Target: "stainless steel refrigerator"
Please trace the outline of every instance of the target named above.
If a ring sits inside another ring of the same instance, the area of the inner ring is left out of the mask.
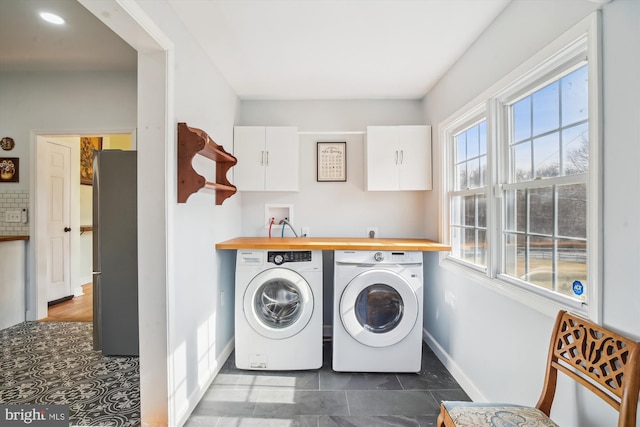
[[[94,314],[93,318],[94,350],[100,350],[106,356],[130,356],[139,354],[137,239],[137,202],[136,151],[103,150],[94,152],[93,165],[93,301]]]

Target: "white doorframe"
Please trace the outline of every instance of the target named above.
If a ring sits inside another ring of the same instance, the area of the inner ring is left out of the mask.
[[[41,206],[40,196],[42,183],[38,176],[38,172],[41,168],[40,162],[39,143],[44,138],[61,139],[78,138],[82,136],[90,136],[112,134],[132,134],[132,148],[135,149],[135,130],[129,129],[98,129],[89,131],[73,129],[67,130],[57,129],[59,130],[32,130],[30,137],[30,201],[30,216],[29,275],[32,279],[28,281],[27,290],[27,305],[26,320],[37,320],[48,316],[46,280],[47,267],[45,253],[43,247],[46,243],[46,216],[40,214]],[[71,269],[72,291],[76,290],[78,278],[74,266],[79,256],[79,235],[76,231],[80,228],[79,216],[79,148],[79,142],[72,151],[71,192],[71,206],[76,208],[76,214],[71,213],[70,224],[73,234],[71,242]]]
[[[169,305],[169,296],[175,287],[172,277],[172,208],[175,204],[176,173],[174,98],[173,90],[174,48],[171,41],[135,0],[77,0],[101,21],[138,51],[138,136],[138,188],[144,188],[144,192],[138,191],[138,269],[140,356],[141,373],[140,378],[141,416],[142,425],[148,427],[180,424],[174,408],[175,396],[179,386],[174,383],[173,354],[169,352],[169,337],[172,333]]]

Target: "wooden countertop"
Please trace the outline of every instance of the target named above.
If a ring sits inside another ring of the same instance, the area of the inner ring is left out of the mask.
[[[259,249],[290,250],[294,249],[309,250],[392,250],[415,251],[450,251],[451,247],[434,241],[423,239],[391,238],[312,238],[247,237],[240,237],[215,244],[217,249]]]
[[[29,236],[25,235],[18,235],[14,236],[0,236],[0,242],[12,241],[25,240],[29,240]]]

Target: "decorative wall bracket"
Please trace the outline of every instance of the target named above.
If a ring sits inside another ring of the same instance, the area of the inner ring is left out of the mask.
[[[178,203],[185,203],[190,195],[205,187],[216,190],[216,205],[220,205],[229,197],[236,193],[237,189],[227,179],[226,175],[229,169],[237,163],[237,158],[225,151],[223,147],[217,144],[202,130],[190,127],[181,121],[178,125],[178,158],[177,162],[178,174],[178,182],[177,195]],[[216,162],[216,182],[209,182],[202,176],[195,172],[192,166],[192,161],[196,153]]]

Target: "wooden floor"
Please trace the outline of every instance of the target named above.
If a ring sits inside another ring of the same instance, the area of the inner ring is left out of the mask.
[[[85,295],[77,296],[70,300],[50,306],[48,309],[48,316],[40,321],[72,321],[93,322],[93,288],[91,282],[82,286],[84,294]]]

